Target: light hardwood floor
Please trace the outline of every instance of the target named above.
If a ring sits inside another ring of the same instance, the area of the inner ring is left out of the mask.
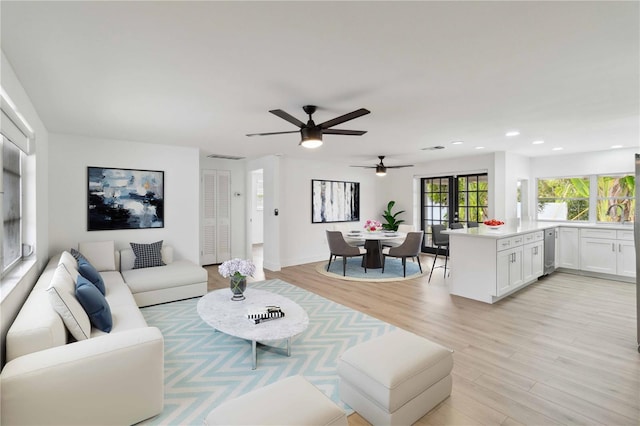
[[[279,272],[261,271],[251,281],[278,278],[334,301],[430,339],[454,350],[453,389],[451,396],[418,421],[416,425],[544,425],[565,424],[640,425],[640,355],[637,351],[636,336],[635,285],[556,272],[493,305],[449,295],[442,269],[436,269],[430,285],[425,277],[402,281],[380,283],[345,281],[324,276],[315,271],[316,263],[284,268]],[[217,274],[217,266],[209,266],[209,290],[228,286],[228,280]],[[349,425],[368,425],[361,416],[354,414],[349,417]],[[423,256],[422,265],[431,267],[432,256]]]

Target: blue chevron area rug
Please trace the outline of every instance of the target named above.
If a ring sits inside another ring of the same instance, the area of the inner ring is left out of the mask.
[[[292,375],[301,374],[350,414],[354,411],[340,400],[338,387],[337,362],[340,355],[349,347],[387,333],[396,327],[280,280],[276,279],[247,284],[249,287],[274,292],[293,300],[306,310],[310,320],[309,327],[300,335],[292,339],[291,357],[267,350],[265,346],[258,348],[258,365],[256,370],[251,370],[251,346],[250,342],[215,331],[200,319],[196,309],[199,298],[140,308],[148,324],[159,328],[164,336],[165,352],[165,403],[163,413],[144,422],[145,425],[202,425],[207,414],[222,402]],[[284,340],[280,347],[287,347]]]

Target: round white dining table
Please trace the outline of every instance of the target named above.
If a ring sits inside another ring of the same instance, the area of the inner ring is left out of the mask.
[[[383,261],[382,248],[382,242],[386,240],[398,240],[406,238],[406,233],[397,231],[393,232],[377,231],[373,232],[367,231],[355,232],[354,231],[342,233],[346,240],[353,240],[360,241],[364,240],[364,247],[367,251],[366,259],[363,259],[362,266],[367,268],[374,269],[382,268]]]

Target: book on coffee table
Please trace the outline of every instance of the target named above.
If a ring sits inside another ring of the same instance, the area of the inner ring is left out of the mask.
[[[258,324],[262,322],[280,318],[284,317],[285,313],[277,306],[267,306],[263,309],[255,310],[251,310],[247,312],[247,318],[255,324]]]

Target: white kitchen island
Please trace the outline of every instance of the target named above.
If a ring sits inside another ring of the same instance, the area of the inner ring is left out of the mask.
[[[443,231],[449,235],[450,243],[450,258],[451,270],[449,283],[449,293],[487,303],[493,303],[537,280],[543,273],[544,251],[544,229],[555,228],[558,224],[532,222],[517,226],[505,225],[499,229],[491,229],[483,225],[476,228]]]
[[[557,228],[560,243],[556,249],[556,266],[567,272],[623,281],[635,281],[635,249],[632,238],[633,228],[628,225],[555,222],[524,222],[518,226],[507,224],[499,229],[491,229],[483,225],[476,228],[442,231],[449,235],[451,272],[448,281],[450,294],[489,303],[493,303],[536,281],[544,272],[544,229]]]

